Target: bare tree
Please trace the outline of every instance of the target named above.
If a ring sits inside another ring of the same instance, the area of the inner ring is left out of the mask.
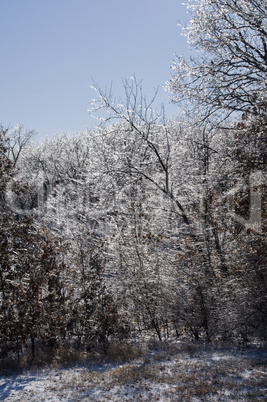
[[[202,119],[210,120],[211,117],[220,117],[220,120],[227,118],[234,112],[255,111],[253,106],[262,104],[266,100],[267,82],[267,5],[265,0],[199,0],[195,3],[188,2],[188,7],[191,11],[192,17],[188,27],[183,29],[190,45],[200,52],[200,56],[187,61],[182,57],[177,57],[174,61],[172,67],[174,73],[168,84],[168,88],[172,94],[172,98],[175,103],[184,102],[190,113],[197,111]]]
[[[146,168],[148,164],[141,160],[138,164],[131,163],[128,170],[133,174],[141,176],[151,183],[166,196],[174,201],[185,225],[190,225],[189,219],[182,204],[172,191],[170,172],[170,135],[169,127],[164,118],[164,113],[158,113],[152,108],[156,95],[148,103],[143,95],[141,82],[139,82],[135,79],[124,81],[125,99],[117,102],[110,92],[103,91],[97,84],[93,87],[98,95],[99,99],[93,103],[91,111],[93,113],[101,109],[108,111],[108,117],[102,121],[106,123],[112,120],[118,120],[126,124],[125,129],[135,133],[145,149],[143,153],[143,158],[149,158],[153,160],[158,172],[157,179]],[[157,126],[160,126],[160,140],[157,136]]]
[[[5,136],[4,140],[7,151],[7,157],[13,162],[13,166],[16,166],[22,151],[30,142],[35,135],[36,134],[35,130],[29,130],[25,129],[22,125],[17,125],[16,127],[4,129],[1,125],[0,129],[3,133],[5,130]]]

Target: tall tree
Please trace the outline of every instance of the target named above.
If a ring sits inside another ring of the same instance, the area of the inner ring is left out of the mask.
[[[200,113],[202,119],[210,119],[215,117],[225,119],[234,112],[243,112],[247,110],[253,113],[255,105],[259,105],[266,101],[267,95],[267,5],[265,0],[197,0],[196,2],[188,1],[187,5],[192,15],[189,25],[184,31],[190,45],[195,49],[200,51],[200,55],[187,61],[183,57],[179,57],[172,63],[173,75],[168,84],[174,102],[185,102],[188,107],[188,111]]]
[[[19,214],[10,207],[10,202],[7,202],[7,189],[12,190],[12,182],[16,172],[13,161],[8,158],[9,150],[5,144],[9,144],[8,130],[2,129],[0,133],[0,176],[1,188],[0,211],[0,321],[0,345],[3,357],[11,350],[16,350],[18,355],[23,345],[30,340],[33,354],[35,350],[35,339],[48,340],[52,337],[61,336],[62,320],[61,308],[62,304],[60,275],[63,268],[60,256],[60,249],[56,237],[46,228],[42,225],[34,225],[32,217]],[[17,184],[15,191],[20,192]]]

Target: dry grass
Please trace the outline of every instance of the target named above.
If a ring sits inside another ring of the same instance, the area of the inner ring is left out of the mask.
[[[104,392],[110,391],[116,387],[133,387],[139,396],[130,400],[150,400],[147,396],[140,397],[140,395],[150,395],[153,401],[158,398],[154,391],[161,386],[160,397],[167,401],[190,401],[194,399],[209,401],[249,401],[266,400],[266,383],[267,377],[266,362],[262,359],[244,354],[233,357],[227,352],[214,353],[210,352],[198,352],[196,356],[192,356],[192,352],[175,353],[175,347],[169,346],[173,354],[172,359],[160,360],[167,351],[165,346],[154,355],[149,354],[134,362],[108,368],[102,373],[91,370],[84,370],[79,376],[78,388],[85,393],[98,387]],[[104,398],[100,400],[109,400]]]
[[[84,365],[79,365],[73,370],[63,370],[59,368],[51,373],[49,392],[55,392],[59,395],[73,395],[71,400],[114,401],[158,401],[254,401],[266,400],[267,391],[266,386],[267,382],[266,353],[254,350],[214,349],[210,346],[194,344],[178,343],[174,344],[166,343],[149,342],[146,349],[119,342],[111,344],[105,356],[101,355],[93,357],[84,356]],[[59,354],[58,360],[54,357],[54,361],[65,361],[80,358],[72,349]],[[57,362],[54,367],[60,366]]]
[[[134,360],[140,358],[143,354],[142,349],[139,347],[125,342],[117,341],[118,342],[113,342],[109,345],[106,356],[106,360],[110,361],[119,362],[125,362]]]
[[[76,365],[83,365],[98,364],[102,362],[125,362],[134,360],[142,355],[141,349],[125,342],[118,341],[110,343],[106,352],[105,353],[101,347],[97,347],[93,350],[86,351],[84,348],[78,348],[65,342],[64,346],[56,348],[50,348],[40,347],[37,349],[34,357],[27,355],[23,355],[18,358],[14,356],[6,358],[0,360],[0,375],[16,374],[28,370],[34,371],[32,370],[48,367],[53,368],[68,367],[72,367]]]

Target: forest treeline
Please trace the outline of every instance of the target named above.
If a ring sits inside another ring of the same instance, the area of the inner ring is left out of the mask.
[[[97,99],[92,105],[92,112],[102,116],[102,123],[93,130],[47,140],[38,145],[30,143],[33,133],[20,127],[10,128],[0,127],[0,205],[0,358],[29,351],[34,355],[37,343],[53,348],[68,342],[87,351],[99,344],[106,350],[111,341],[153,335],[160,340],[186,337],[224,342],[249,342],[266,339],[267,331],[266,213],[267,55],[267,7],[264,0],[201,0],[189,7],[193,17],[185,29],[190,44],[202,52],[202,56],[189,62],[179,58],[173,62],[173,74],[167,86],[175,102],[183,106],[184,116],[173,121],[165,120],[163,112],[155,110],[143,95],[141,85],[135,78],[124,81],[125,99],[118,101],[96,85]]]

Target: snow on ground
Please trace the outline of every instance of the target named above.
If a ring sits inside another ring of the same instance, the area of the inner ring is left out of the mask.
[[[267,400],[267,371],[266,360],[267,354],[262,351],[250,350],[243,351],[237,350],[194,350],[184,352],[178,351],[170,353],[159,351],[148,353],[140,359],[122,364],[108,363],[63,369],[52,368],[25,372],[21,374],[0,377],[0,400],[9,402],[74,401],[184,401],[250,401]]]

